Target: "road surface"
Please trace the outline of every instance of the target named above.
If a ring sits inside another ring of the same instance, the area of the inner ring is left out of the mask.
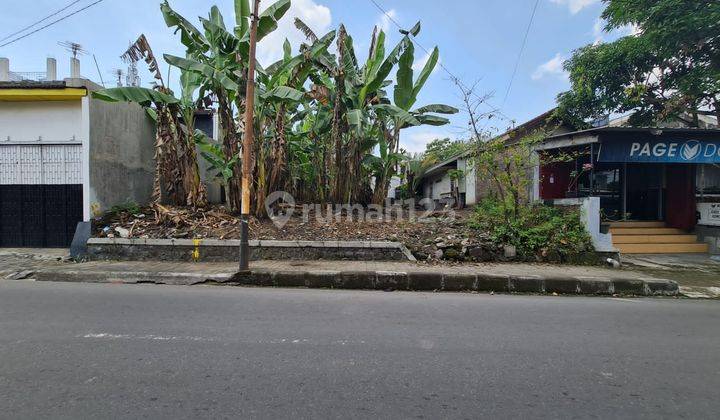
[[[39,283],[23,281],[0,281],[0,417],[7,418],[427,418],[529,417],[540,418],[598,417],[641,418],[671,417],[717,418],[720,408],[720,302],[667,299],[631,299],[341,291]]]

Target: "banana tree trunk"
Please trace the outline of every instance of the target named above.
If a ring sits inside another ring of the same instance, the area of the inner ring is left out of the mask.
[[[238,139],[238,132],[231,106],[227,101],[227,97],[223,91],[217,95],[218,99],[218,108],[220,121],[223,131],[223,140],[222,144],[225,157],[226,160],[230,160],[239,154]],[[240,161],[233,168],[233,176],[228,180],[226,188],[227,190],[228,204],[230,211],[236,213],[240,211],[242,194],[241,187],[241,170]]]
[[[167,107],[163,106],[158,108],[157,134],[156,139],[156,152],[155,157],[157,165],[156,171],[158,179],[157,183],[159,187],[156,196],[158,204],[165,204],[170,203],[176,205],[182,205],[182,182],[179,176],[177,145],[177,133],[171,112]]]
[[[272,146],[270,153],[270,162],[268,166],[271,168],[267,193],[269,194],[282,189],[284,184],[287,164],[287,158],[285,126],[285,120],[286,106],[282,103],[277,111],[275,121],[275,133]]]
[[[331,142],[332,140],[334,158],[329,166],[331,179],[333,184],[331,191],[331,199],[336,203],[344,202],[347,194],[343,185],[349,174],[345,170],[346,166],[343,161],[343,132],[342,128],[346,110],[343,103],[343,99],[345,95],[345,77],[342,68],[344,60],[346,35],[347,36],[345,28],[341,25],[338,36],[337,42],[338,58],[338,69],[335,78],[335,86],[336,88],[334,102]]]
[[[194,137],[194,111],[185,112],[184,119],[185,125],[184,130],[178,129],[178,133],[181,134],[178,144],[178,158],[180,173],[184,194],[184,204],[195,208],[207,206],[207,193],[205,187],[201,181],[196,148]],[[175,117],[175,122],[180,129],[179,121]]]
[[[376,180],[374,193],[373,194],[372,203],[378,205],[383,205],[388,195],[390,184],[393,174],[397,172],[397,168],[387,162],[383,162],[383,170]],[[399,150],[399,144],[400,128],[395,127],[392,133],[383,126],[382,130],[388,143],[388,150],[397,153]]]

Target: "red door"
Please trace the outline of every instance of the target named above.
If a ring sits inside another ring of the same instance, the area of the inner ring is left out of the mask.
[[[666,222],[669,227],[682,229],[690,231],[694,229],[697,221],[696,217],[695,180],[696,169],[694,164],[668,164],[666,167],[666,178],[667,182],[666,193]]]

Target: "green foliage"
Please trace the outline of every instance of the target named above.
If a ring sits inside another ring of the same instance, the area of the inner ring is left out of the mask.
[[[200,154],[210,167],[208,170],[221,184],[227,186],[229,181],[233,176],[233,169],[241,156],[236,155],[229,159],[225,155],[221,146],[211,141],[201,130],[196,130],[195,135],[195,141],[200,150]]]
[[[164,105],[171,104],[178,104],[180,100],[172,96],[152,89],[137,87],[121,87],[119,88],[113,88],[96,91],[92,93],[93,98],[109,102],[134,102],[146,107],[153,105],[160,104]]]
[[[576,208],[558,208],[538,204],[534,205],[523,205],[519,207],[516,217],[506,221],[504,203],[494,198],[487,198],[480,202],[470,223],[471,227],[487,234],[496,245],[514,245],[520,255],[529,256],[535,255],[543,257],[550,253],[556,253],[562,256],[571,255],[593,250],[592,241],[581,220],[580,210]]]
[[[452,140],[448,138],[436,139],[427,144],[425,153],[424,154],[425,158],[437,163],[443,162],[462,154],[469,150],[469,143],[458,140]]]
[[[454,169],[448,171],[448,175],[451,180],[458,180],[463,177],[465,172],[462,170]]]
[[[532,180],[530,174],[532,169],[539,163],[533,148],[546,137],[544,131],[540,130],[509,142],[502,138],[497,138],[487,142],[477,144],[473,156],[473,161],[477,170],[478,177],[488,181],[493,187],[492,191],[496,194],[503,209],[507,221],[519,217],[520,208],[525,202],[529,201],[526,193]]]
[[[107,213],[109,215],[115,215],[124,213],[128,213],[132,215],[138,215],[142,214],[142,210],[137,202],[128,199],[124,202],[111,207]]]
[[[402,157],[400,150],[400,131],[406,128],[424,125],[441,126],[450,123],[445,116],[459,111],[449,105],[433,104],[415,109],[419,95],[439,61],[439,50],[435,47],[418,75],[412,68],[416,60],[412,37],[418,36],[421,28],[419,22],[409,31],[404,31],[395,46],[386,46],[387,35],[377,28],[373,33],[367,59],[358,58],[352,38],[343,26],[321,37],[297,18],[295,24],[308,40],[295,48],[287,40],[282,44],[283,57],[275,63],[258,63],[252,128],[255,132],[253,137],[251,171],[251,210],[255,216],[263,216],[265,196],[284,189],[302,200],[369,203],[385,200],[390,180],[397,173]],[[234,211],[239,210],[241,198],[239,145],[244,135],[245,124],[240,124],[248,101],[244,98],[248,76],[251,0],[234,0],[234,19],[225,19],[217,6],[212,6],[207,14],[194,24],[174,10],[169,0],[162,0],[160,8],[166,25],[178,35],[185,55],[162,55],[167,63],[182,70],[183,95],[175,106],[185,109],[212,107],[218,115],[221,137],[221,146],[194,135],[192,123],[187,126],[188,143],[197,143],[212,172],[227,186],[229,207]],[[291,7],[291,0],[269,0],[259,17],[257,39],[261,40],[273,31]],[[150,90],[125,93],[108,91],[104,93],[107,100],[134,100],[148,106],[176,99],[159,95],[170,92],[164,89],[158,92]],[[193,115],[184,113],[178,121],[189,121]],[[372,176],[376,181],[374,191],[370,185]]]
[[[622,29],[631,26],[637,28],[636,34],[630,35],[613,42],[587,46],[577,50],[565,65],[570,74],[572,89],[558,96],[560,112],[580,120],[590,119],[614,112],[634,112],[630,124],[639,125],[651,124],[703,108],[713,109],[720,114],[720,2],[713,0],[604,0],[607,6],[603,14],[607,22],[606,31]]]

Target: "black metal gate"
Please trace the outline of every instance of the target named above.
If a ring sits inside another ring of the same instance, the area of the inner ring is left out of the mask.
[[[72,241],[77,223],[83,220],[83,207],[82,185],[0,185],[0,247],[68,247]]]

